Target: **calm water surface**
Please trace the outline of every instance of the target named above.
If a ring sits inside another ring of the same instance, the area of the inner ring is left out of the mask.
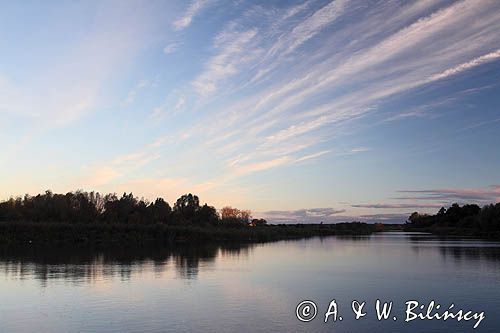
[[[446,308],[453,302],[459,308],[485,311],[486,318],[475,332],[500,332],[500,243],[455,239],[440,239],[429,235],[401,233],[384,233],[362,238],[341,238],[333,237],[250,245],[246,244],[189,246],[180,244],[174,249],[164,248],[120,249],[92,251],[83,249],[43,251],[32,249],[5,249],[0,252],[0,332],[252,332],[472,332],[473,322],[416,321],[404,323],[405,301],[414,299],[426,303],[433,299]],[[310,323],[300,323],[295,316],[295,306],[304,299],[316,301],[319,315]],[[375,299],[395,301],[393,313],[399,320],[377,321],[374,311]],[[337,301],[343,321],[323,323],[322,318],[332,298]],[[350,308],[351,300],[367,301],[367,316],[356,322]]]

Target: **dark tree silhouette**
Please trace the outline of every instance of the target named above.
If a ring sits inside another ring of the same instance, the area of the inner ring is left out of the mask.
[[[6,201],[0,202],[0,221],[60,222],[71,223],[94,223],[98,222],[109,223],[130,223],[153,224],[188,223],[215,225],[220,221],[215,208],[206,204],[200,208],[198,196],[190,194],[184,195],[177,200],[173,211],[169,204],[162,198],[157,198],[154,202],[150,203],[143,199],[139,199],[131,193],[125,193],[119,198],[114,194],[101,195],[97,192],[87,192],[79,191],[62,194],[55,194],[50,191],[34,196],[25,195],[24,197],[12,198]]]
[[[154,203],[149,206],[149,207],[151,211],[152,221],[155,223],[169,223],[171,219],[172,210],[169,204],[166,202],[161,198],[157,198]]]
[[[177,220],[192,221],[194,217],[196,212],[200,209],[199,202],[199,198],[195,195],[190,193],[181,196],[176,202],[173,209]]]
[[[430,228],[436,230],[469,230],[469,233],[483,237],[496,238],[500,238],[500,203],[487,205],[482,208],[475,204],[467,204],[462,207],[455,203],[447,209],[441,208],[436,215],[419,214],[418,212],[412,213],[408,219],[407,226],[414,229]]]
[[[251,224],[250,222],[251,226],[256,226],[254,227],[261,226],[267,225],[267,221],[266,220],[261,218],[262,219],[252,219]]]
[[[202,225],[215,225],[219,224],[220,219],[216,209],[213,207],[206,204],[205,204],[200,208],[199,208],[195,214],[194,221],[195,224]]]

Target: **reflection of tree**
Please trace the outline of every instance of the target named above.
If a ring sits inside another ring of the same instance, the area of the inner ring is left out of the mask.
[[[197,277],[200,267],[207,266],[212,263],[217,257],[240,256],[248,256],[248,249],[254,245],[236,243],[220,244],[206,243],[195,246],[191,246],[187,245],[183,247],[179,247],[177,252],[173,254],[177,270],[180,276],[184,279],[191,279]]]
[[[217,253],[217,247],[209,244],[201,244],[203,245],[191,246],[184,246],[178,247],[178,251],[172,255],[175,262],[176,268],[180,276],[184,279],[189,279],[196,278],[198,275],[200,263],[202,264],[206,264],[214,261]]]
[[[247,257],[249,253],[249,252],[253,247],[254,246],[249,244],[231,243],[227,243],[222,246],[219,247],[219,254],[223,257],[242,257],[240,256]]]
[[[452,246],[446,247],[440,247],[440,253],[445,257],[452,257],[454,260],[462,262],[476,262],[485,261],[494,262],[496,266],[500,267],[500,247],[474,247]]]
[[[445,237],[421,233],[416,233],[407,235],[407,239],[410,240],[412,250],[417,253],[432,249],[439,248],[439,252],[443,257],[445,259],[451,258],[458,262],[476,262],[487,261],[500,268],[500,248],[497,243],[491,243],[469,239],[461,239],[450,237]]]
[[[93,283],[99,280],[113,278],[128,280],[136,274],[149,270],[159,275],[167,270],[167,263],[174,263],[179,274],[184,279],[192,279],[198,276],[199,271],[214,261],[217,256],[235,255],[244,257],[252,245],[234,243],[230,245],[210,244],[189,244],[178,244],[174,247],[152,246],[146,246],[135,248],[77,248],[41,249],[24,247],[6,248],[0,249],[0,274],[18,279],[33,277],[38,280],[44,285],[50,280],[63,280],[74,284],[87,283]]]

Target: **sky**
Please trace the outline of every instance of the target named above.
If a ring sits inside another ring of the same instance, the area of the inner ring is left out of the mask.
[[[172,204],[182,193],[195,193],[204,201],[218,208],[228,205],[253,211],[253,217],[264,217],[273,222],[404,221],[412,211],[434,212],[455,202],[485,204],[500,201],[500,6],[499,0],[362,1],[358,0],[263,1],[223,0],[161,1],[88,1],[2,1],[0,20],[0,200],[28,193],[33,195],[49,189],[60,194],[78,189],[122,194],[126,191],[153,201],[159,195]]]

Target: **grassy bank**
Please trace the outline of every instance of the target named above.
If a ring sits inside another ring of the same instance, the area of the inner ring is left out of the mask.
[[[159,242],[164,243],[202,241],[226,241],[257,242],[334,235],[367,235],[373,232],[373,225],[362,223],[317,224],[311,225],[300,224],[292,225],[270,225],[255,227],[243,227],[235,228],[218,226],[205,226],[152,224],[148,225],[134,224],[106,224],[98,223],[76,224],[71,223],[23,222],[0,222],[0,244],[35,244],[39,245],[64,244],[107,244],[111,243],[130,244],[135,244],[147,242]]]

